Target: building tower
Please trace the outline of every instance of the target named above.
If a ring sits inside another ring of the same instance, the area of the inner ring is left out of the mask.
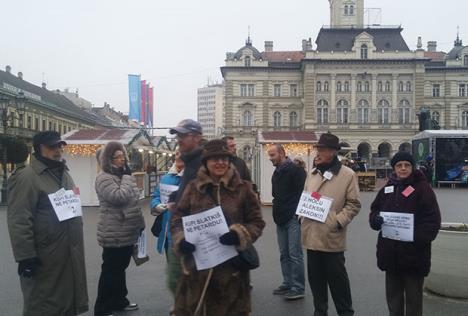
[[[330,24],[332,28],[348,28],[352,27],[357,28],[364,28],[364,0],[329,0],[330,6]]]

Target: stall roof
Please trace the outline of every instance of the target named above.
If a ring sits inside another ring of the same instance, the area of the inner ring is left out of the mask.
[[[459,138],[468,138],[468,130],[426,130],[416,134],[413,138],[413,140],[427,138],[435,137],[446,138],[454,137]]]
[[[258,133],[257,139],[260,144],[273,143],[310,143],[312,144],[317,142],[318,136],[316,132],[312,131],[266,131]]]
[[[122,143],[125,145],[130,145],[138,139],[138,145],[145,146],[151,146],[153,145],[148,134],[144,130],[134,129],[81,129],[77,130],[73,130],[62,136],[62,139],[66,141],[69,144],[105,144],[111,141],[117,141]]]

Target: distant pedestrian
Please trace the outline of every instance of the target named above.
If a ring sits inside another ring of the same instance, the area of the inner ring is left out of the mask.
[[[441,215],[436,197],[430,185],[420,170],[415,169],[415,163],[411,154],[404,152],[398,152],[391,160],[393,171],[386,185],[378,193],[371,206],[369,222],[372,229],[380,231],[385,221],[380,212],[394,212],[413,215],[413,241],[403,241],[386,238],[379,232],[377,244],[377,265],[385,274],[386,298],[390,316],[423,316],[423,286],[424,278],[429,274],[431,261],[431,243],[437,236],[441,223]]]
[[[294,300],[304,298],[304,272],[303,251],[301,245],[301,232],[298,218],[295,214],[300,197],[303,191],[306,174],[305,169],[294,164],[287,156],[283,146],[279,144],[274,144],[268,150],[269,159],[276,168],[272,176],[273,218],[277,226],[277,236],[280,255],[280,261],[283,279],[282,283],[278,288],[274,289],[273,294],[278,295],[283,295],[286,300]]]
[[[29,165],[23,165],[14,171],[8,182],[8,225],[14,257],[18,264],[18,272],[24,299],[23,316],[66,315],[77,315],[88,311],[88,299],[84,250],[82,217],[78,216],[60,220],[56,211],[49,200],[49,195],[60,192],[64,189],[77,191],[64,160],[62,158],[65,141],[61,140],[60,134],[54,131],[44,131],[36,134],[33,138],[33,145],[34,151]],[[1,284],[5,287],[10,285]]]
[[[95,182],[95,188],[100,204],[100,216],[97,229],[97,238],[99,245],[103,247],[101,272],[98,285],[97,299],[94,308],[94,316],[112,315],[113,311],[129,311],[138,309],[138,304],[130,302],[127,298],[128,291],[126,284],[126,270],[129,265],[132,254],[140,233],[145,227],[144,221],[141,210],[138,204],[140,192],[136,184],[136,180],[132,175],[127,163],[127,156],[124,146],[118,142],[110,142],[99,152],[101,171],[98,175]]]
[[[293,159],[293,162],[300,167],[304,169],[306,169],[306,165],[304,160],[302,158],[298,157],[297,157]]]
[[[315,167],[307,178],[305,190],[317,200],[332,200],[325,222],[305,218],[301,218],[302,241],[303,247],[307,249],[308,277],[314,300],[314,316],[325,316],[328,312],[328,287],[331,293],[338,315],[343,316],[354,315],[349,278],[345,266],[345,258],[347,226],[358,213],[361,207],[357,177],[355,173],[347,167],[342,165],[338,159],[337,153],[340,148],[338,137],[330,133],[321,135],[317,145],[317,155],[314,160]]]

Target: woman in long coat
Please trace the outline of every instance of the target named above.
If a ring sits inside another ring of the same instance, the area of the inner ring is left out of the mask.
[[[144,228],[144,221],[141,210],[138,204],[140,192],[132,175],[127,165],[127,157],[126,152],[122,144],[118,142],[109,142],[100,153],[100,165],[102,170],[98,175],[95,182],[95,188],[100,204],[100,218],[98,223],[97,236],[98,243],[103,249],[102,259],[103,259],[101,274],[99,280],[97,297],[94,309],[95,315],[111,315],[113,311],[138,309],[138,305],[127,300],[127,292],[125,271],[129,264],[134,247],[140,233]]]
[[[249,315],[251,308],[249,278],[249,271],[239,270],[232,259],[218,265],[211,270],[212,277],[207,281],[210,272],[206,270],[197,271],[192,253],[196,250],[196,245],[190,243],[185,240],[182,225],[182,217],[202,212],[217,206],[221,207],[229,227],[229,232],[220,237],[220,243],[227,245],[235,245],[238,250],[246,249],[260,236],[265,225],[258,200],[250,184],[241,180],[235,168],[230,162],[231,154],[222,140],[212,140],[205,145],[203,153],[203,165],[199,170],[196,179],[189,183],[184,192],[172,220],[173,247],[175,254],[182,258],[182,274],[177,285],[175,307],[174,314],[178,316],[193,316],[198,305],[202,307],[200,315],[215,316],[234,315],[238,316]],[[202,297],[203,287],[207,285],[206,294]]]
[[[397,212],[414,215],[414,226],[413,241],[403,241],[386,238],[379,231],[377,246],[377,265],[381,270],[386,272],[386,295],[390,316],[422,316],[422,299],[424,278],[430,272],[431,252],[431,243],[437,236],[441,222],[440,212],[436,197],[430,185],[421,171],[415,169],[415,163],[411,155],[405,152],[399,152],[392,158],[391,163],[394,171],[390,177],[385,187],[380,190],[372,204],[369,220],[371,228],[375,230],[381,230],[384,219],[379,212]]]

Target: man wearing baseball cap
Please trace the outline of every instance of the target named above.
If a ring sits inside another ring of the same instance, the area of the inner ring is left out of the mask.
[[[34,151],[29,165],[21,167],[14,171],[8,182],[8,226],[14,257],[18,264],[18,272],[24,299],[23,316],[48,315],[77,315],[88,311],[88,298],[84,257],[83,224],[79,211],[67,217],[60,209],[54,209],[51,200],[65,195],[64,191],[71,190],[78,192],[62,158],[63,148],[66,144],[55,131],[44,131],[36,134],[33,138],[33,145]]]

